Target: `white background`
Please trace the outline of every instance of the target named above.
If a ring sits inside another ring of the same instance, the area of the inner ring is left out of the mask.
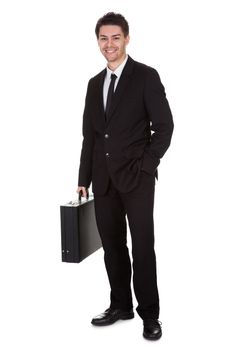
[[[129,346],[143,348],[155,346],[159,349],[232,349],[232,294],[232,182],[232,61],[232,15],[229,1],[174,1],[106,1],[36,0],[2,1],[0,7],[0,109],[1,120],[0,135],[1,167],[1,218],[0,222],[1,242],[0,262],[1,266],[0,308],[2,349],[102,349],[117,349]],[[174,116],[175,128],[171,146],[159,165],[159,181],[156,185],[155,202],[155,215],[156,249],[158,264],[158,278],[161,302],[161,320],[163,324],[163,337],[157,344],[142,339],[142,323],[138,315],[131,321],[121,321],[110,327],[96,328],[90,325],[91,318],[109,306],[109,289],[101,250],[78,265],[61,263],[60,244],[60,205],[76,197],[76,191],[81,142],[82,115],[87,81],[105,67],[105,62],[97,47],[94,29],[97,19],[109,11],[120,12],[129,20],[131,40],[127,50],[131,57],[156,68],[166,89],[167,96]]]

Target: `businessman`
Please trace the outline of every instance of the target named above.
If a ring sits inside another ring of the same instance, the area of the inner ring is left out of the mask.
[[[126,52],[126,48],[129,42],[129,28],[128,23],[122,15],[111,12],[98,19],[95,30],[99,48],[107,62],[107,67],[89,81],[86,97],[83,118],[83,141],[80,159],[79,176],[77,192],[86,198],[91,181],[94,198],[96,220],[104,251],[104,259],[110,285],[110,303],[105,311],[92,319],[92,324],[96,326],[103,326],[112,324],[119,320],[126,320],[134,318],[131,287],[131,274],[133,270],[133,286],[138,305],[136,309],[143,322],[143,336],[148,340],[158,340],[162,334],[161,323],[159,319],[159,295],[157,286],[156,261],[154,246],[154,226],[153,217],[155,182],[158,177],[157,169],[162,157],[170,145],[173,129],[173,121],[171,111],[159,76],[156,70],[144,64],[134,61]],[[132,240],[132,267],[127,246],[127,230],[126,217],[127,217]]]

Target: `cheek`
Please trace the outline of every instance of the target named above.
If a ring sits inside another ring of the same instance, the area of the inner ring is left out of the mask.
[[[119,48],[120,51],[123,51],[124,49],[124,45],[120,45]]]

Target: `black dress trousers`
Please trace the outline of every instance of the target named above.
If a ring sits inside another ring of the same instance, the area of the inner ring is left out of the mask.
[[[140,176],[139,185],[131,191],[127,193],[120,193],[114,186],[111,180],[110,180],[107,192],[103,195],[94,195],[95,211],[97,225],[101,238],[104,251],[104,260],[111,288],[110,301],[110,307],[114,309],[119,308],[125,310],[132,309],[131,276],[131,262],[127,246],[127,233],[126,214],[127,216],[132,241],[133,275],[133,282],[134,290],[138,305],[136,309],[139,315],[142,319],[151,318],[159,319],[159,298],[157,285],[156,264],[156,260],[154,248],[154,222],[153,217],[155,182],[155,177],[141,170]]]

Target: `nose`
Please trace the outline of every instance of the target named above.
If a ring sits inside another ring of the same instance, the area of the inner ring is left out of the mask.
[[[112,46],[112,40],[109,38],[106,44],[106,45],[108,48]]]

